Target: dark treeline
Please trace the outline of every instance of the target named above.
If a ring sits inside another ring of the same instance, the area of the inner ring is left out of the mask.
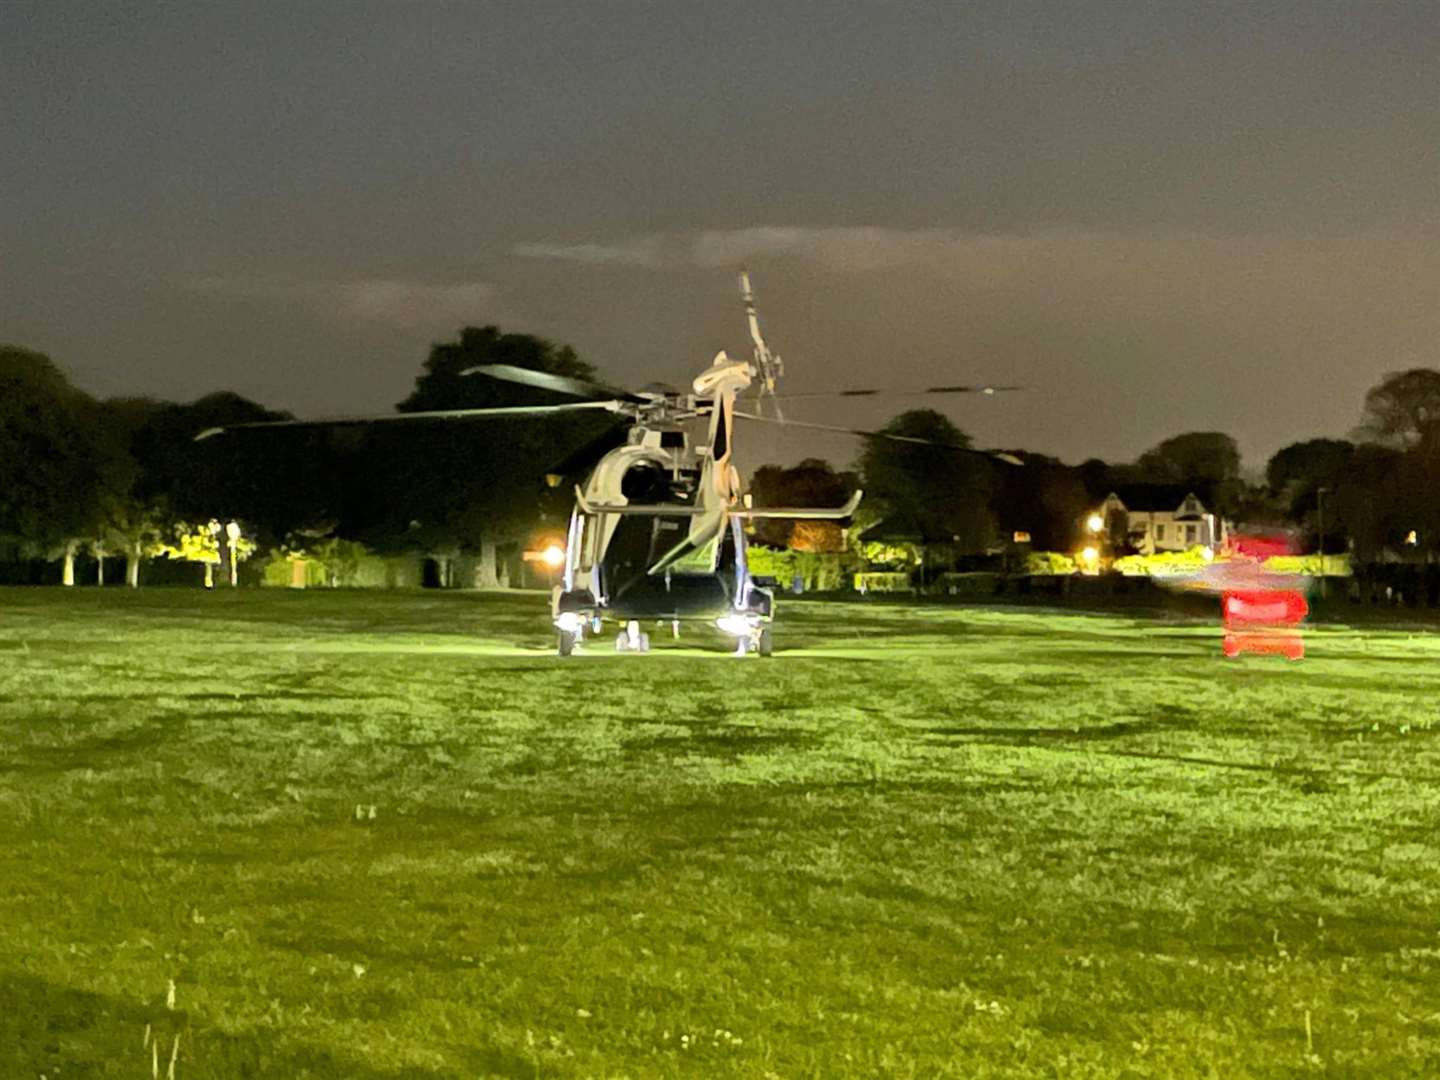
[[[161,555],[220,567],[256,548],[299,552],[343,541],[355,541],[380,554],[425,555],[436,561],[443,584],[497,585],[508,549],[514,550],[537,524],[569,509],[563,498],[546,494],[545,473],[569,456],[571,470],[584,468],[587,444],[596,452],[613,437],[614,421],[587,413],[558,420],[389,423],[377,426],[241,430],[196,443],[195,435],[211,427],[290,418],[232,393],[215,393],[188,404],[137,398],[97,401],[70,384],[49,357],[24,349],[0,346],[0,559],[11,580],[43,580],[35,564],[58,563],[63,581],[73,582],[76,559],[94,560],[98,579],[108,558],[123,561],[127,582],[138,585],[144,561]],[[555,394],[459,373],[478,364],[502,363],[581,378],[595,374],[569,348],[491,327],[464,329],[458,341],[434,346],[400,412],[560,402]],[[461,554],[470,554],[471,580],[454,582],[449,568]],[[242,537],[233,543],[225,528],[234,521]]]
[[[811,459],[790,470],[768,465],[756,472],[751,485],[758,505],[790,505],[835,497],[838,491],[861,484],[867,492],[860,527],[871,526],[868,536],[926,544],[958,564],[968,554],[995,548],[1018,534],[1028,534],[1034,551],[1074,552],[1082,542],[1085,519],[1112,492],[1136,485],[1165,485],[1193,492],[1211,511],[1240,528],[1286,529],[1305,551],[1349,552],[1358,567],[1387,562],[1430,562],[1440,546],[1440,370],[1418,369],[1390,374],[1366,395],[1352,440],[1319,437],[1290,444],[1271,456],[1262,478],[1247,482],[1235,440],[1220,432],[1189,432],[1167,439],[1128,464],[1091,459],[1077,466],[1019,449],[1012,452],[1026,463],[1018,469],[927,447],[871,441],[851,473],[838,473],[825,462]],[[952,445],[970,446],[970,439],[939,413],[922,409],[897,416],[884,430]],[[760,537],[773,544],[812,545],[813,530],[775,522]],[[1124,534],[1112,545],[1123,554]]]
[[[494,586],[521,546],[562,521],[569,508],[569,481],[581,477],[622,431],[612,418],[583,413],[552,420],[416,423],[242,431],[197,443],[194,436],[207,428],[289,418],[230,392],[218,392],[186,404],[143,398],[96,400],[73,386],[48,357],[22,348],[0,346],[0,565],[23,581],[27,564],[59,566],[61,579],[73,583],[80,558],[101,578],[107,558],[124,563],[124,580],[137,585],[145,561],[159,556],[223,566],[257,548],[297,554],[353,542],[377,553],[428,556],[441,584]],[[1112,490],[1137,483],[1170,484],[1192,490],[1215,513],[1241,525],[1289,527],[1308,551],[1317,548],[1323,512],[1325,550],[1351,552],[1359,565],[1403,557],[1428,562],[1440,545],[1440,371],[1418,369],[1390,375],[1367,395],[1353,440],[1321,437],[1286,446],[1269,460],[1263,480],[1246,482],[1234,440],[1220,432],[1191,432],[1166,440],[1129,464],[1090,460],[1076,466],[1017,449],[1023,468],[917,444],[870,440],[849,473],[816,458],[792,468],[761,467],[750,484],[756,505],[835,505],[858,484],[868,493],[850,535],[941,547],[953,565],[1026,532],[1033,550],[1071,552],[1080,540],[1083,520]],[[545,391],[459,374],[471,366],[502,363],[586,379],[596,374],[567,347],[490,327],[463,329],[457,341],[434,346],[398,412],[562,402]],[[765,522],[755,539],[770,546],[833,551],[839,530],[818,523]],[[885,430],[952,446],[970,446],[969,438],[940,413],[921,409],[896,416]],[[450,572],[463,556],[469,569],[463,581]],[[225,533],[232,520],[241,526],[238,542]]]

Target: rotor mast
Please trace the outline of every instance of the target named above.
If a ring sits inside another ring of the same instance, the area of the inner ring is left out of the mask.
[[[784,372],[783,360],[780,356],[772,354],[762,336],[748,271],[742,269],[739,274],[740,289],[753,346],[752,373],[759,385],[759,392],[762,399],[766,396],[774,397],[777,381]],[[782,415],[777,401],[775,405],[777,416]]]

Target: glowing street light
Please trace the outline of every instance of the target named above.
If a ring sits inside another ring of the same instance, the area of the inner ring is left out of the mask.
[[[557,568],[564,563],[565,555],[565,550],[556,544],[551,544],[544,549],[541,554],[542,561],[548,566],[552,568]]]
[[[229,581],[230,587],[238,587],[238,557],[237,548],[242,535],[241,528],[237,522],[231,520],[225,527],[224,531],[228,542],[227,546]]]
[[[1099,553],[1096,547],[1092,546],[1087,546],[1081,551],[1080,556],[1082,561],[1088,569],[1092,570],[1096,567],[1099,557]]]
[[[1099,513],[1092,513],[1087,520],[1087,527],[1090,533],[1097,534],[1104,528],[1104,521],[1102,517]]]

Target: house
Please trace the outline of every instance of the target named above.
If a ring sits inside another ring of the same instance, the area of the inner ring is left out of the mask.
[[[1185,551],[1200,545],[1217,551],[1226,542],[1226,523],[1208,510],[1196,493],[1184,487],[1171,485],[1133,485],[1112,491],[1096,511],[1089,515],[1085,526],[1087,535],[1107,532],[1113,541],[1118,541],[1122,522],[1124,535],[1130,547],[1142,554]]]

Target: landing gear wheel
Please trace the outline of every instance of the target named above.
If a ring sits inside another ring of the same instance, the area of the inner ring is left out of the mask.
[[[578,642],[579,635],[573,632],[561,630],[558,634],[558,642],[557,651],[559,656],[566,657],[572,655]]]
[[[761,628],[756,638],[756,652],[761,657],[771,657],[773,654],[773,641],[771,628],[768,626]]]

